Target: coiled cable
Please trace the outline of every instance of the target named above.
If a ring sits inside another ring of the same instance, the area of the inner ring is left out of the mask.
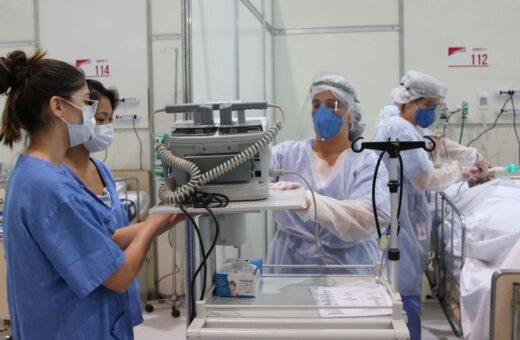
[[[163,144],[158,144],[155,148],[161,159],[164,165],[174,167],[185,171],[190,174],[190,180],[186,183],[179,187],[174,189],[174,182],[171,180],[166,180],[160,187],[158,191],[159,198],[163,204],[179,204],[183,202],[196,192],[200,187],[226,174],[254,157],[261,150],[269,145],[275,138],[278,133],[284,125],[281,121],[276,121],[262,136],[259,140],[241,152],[225,162],[201,175],[200,170],[195,164],[191,162],[176,156]]]

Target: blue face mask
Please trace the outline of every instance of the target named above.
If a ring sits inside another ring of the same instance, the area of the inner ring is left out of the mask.
[[[337,135],[341,128],[343,124],[343,118],[338,116],[334,112],[327,108],[322,105],[313,113],[313,123],[315,131],[319,138],[324,141],[328,140]]]
[[[423,128],[426,128],[430,126],[434,123],[436,117],[436,113],[435,108],[431,107],[433,108],[417,108],[417,109],[415,113],[415,118],[416,124]]]

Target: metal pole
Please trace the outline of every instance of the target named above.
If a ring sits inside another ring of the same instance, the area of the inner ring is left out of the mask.
[[[193,90],[192,57],[192,13],[191,0],[183,0],[181,9],[182,15],[183,24],[181,28],[182,42],[183,81],[184,85],[184,103],[191,103],[193,99]]]
[[[39,29],[40,24],[39,7],[39,2],[38,0],[34,0],[34,40],[35,48],[39,48],[40,46],[40,27]]]
[[[446,224],[445,219],[445,198],[441,196],[441,248],[440,257],[441,255],[440,262],[441,262],[440,269],[441,267],[439,278],[439,286],[440,288],[437,293],[439,297],[444,297],[445,289],[445,252],[445,228]]]
[[[399,69],[400,75],[398,81],[404,76],[405,57],[404,54],[404,1],[402,0],[398,0],[398,4],[399,26]]]
[[[147,0],[146,5],[146,16],[147,38],[148,87],[148,116],[149,118],[153,111],[153,88],[152,43],[151,34],[152,36],[151,15],[151,0]],[[150,164],[151,169],[150,174],[151,179],[150,183],[152,184],[150,189],[152,205],[156,205],[155,188],[154,163],[154,158],[155,154],[154,149],[154,124],[153,120],[147,119],[151,122],[148,128],[151,132],[149,135],[151,152],[150,153]],[[154,260],[154,295],[153,299],[156,299],[160,298],[159,293],[159,285],[158,281],[159,277],[158,252],[158,246],[157,241],[155,238],[152,243],[152,248]]]
[[[512,311],[512,339],[515,340],[520,340],[520,283],[519,283],[514,282],[513,285]]]
[[[182,69],[184,89],[184,103],[191,103],[193,100],[193,92],[192,56],[192,4],[191,0],[183,0],[181,6],[182,24],[181,28],[182,42],[182,55],[183,69]],[[185,273],[186,307],[187,313],[186,322],[189,327],[192,312],[190,286],[190,282],[194,272],[194,259],[195,255],[194,246],[194,232],[193,227],[188,221],[185,224]],[[187,119],[186,115],[183,119]]]
[[[266,30],[267,30],[265,14],[265,0],[261,0],[261,5],[262,30],[262,69],[263,91],[263,99],[268,102],[267,93],[267,66],[266,35]],[[263,213],[264,218],[265,238],[265,258],[268,252],[269,238],[268,212],[266,209]],[[266,109],[265,114],[266,118],[268,113]]]
[[[174,69],[174,103],[177,104],[178,104],[178,59],[179,49],[177,46],[174,51],[175,51],[175,55],[174,62],[175,62]],[[176,116],[174,115],[174,120]]]
[[[391,190],[390,196],[391,202],[391,219],[390,252],[394,250],[398,250],[398,240],[397,236],[398,226],[398,194],[397,190]],[[392,259],[389,252],[390,280],[391,286],[393,293],[398,293],[398,259]],[[398,183],[397,171],[398,169],[398,158],[390,157],[389,160],[389,186],[391,186],[391,183]]]
[[[234,29],[235,51],[235,99],[238,100],[240,99],[240,73],[239,50],[239,13],[238,0],[235,0],[234,5],[235,6],[234,11],[235,26]]]

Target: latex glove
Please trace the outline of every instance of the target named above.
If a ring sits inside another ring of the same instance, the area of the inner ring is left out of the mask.
[[[275,191],[286,190],[292,190],[301,187],[300,184],[295,182],[279,181],[280,182],[272,183],[270,185],[270,189]]]
[[[488,174],[489,164],[486,159],[484,159],[481,155],[477,153],[477,158],[475,162],[474,166],[478,168],[480,172],[480,176],[483,178],[486,178]]]
[[[475,166],[471,166],[473,167],[467,167],[463,168],[463,170],[462,175],[469,181],[477,181],[482,178],[483,178],[481,175],[481,171]]]

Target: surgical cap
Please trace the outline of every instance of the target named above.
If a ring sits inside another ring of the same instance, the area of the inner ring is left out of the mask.
[[[391,94],[395,103],[402,104],[406,104],[421,98],[436,98],[442,101],[446,95],[446,88],[442,86],[438,80],[431,76],[417,71],[409,71],[401,80],[401,85],[393,90]]]
[[[349,135],[350,141],[354,140],[362,135],[366,125],[362,120],[362,109],[359,103],[353,84],[348,80],[342,76],[338,75],[326,75],[311,85],[310,90],[311,96],[313,97],[317,94],[328,90],[332,92],[337,99],[344,105],[345,105],[351,117]]]

